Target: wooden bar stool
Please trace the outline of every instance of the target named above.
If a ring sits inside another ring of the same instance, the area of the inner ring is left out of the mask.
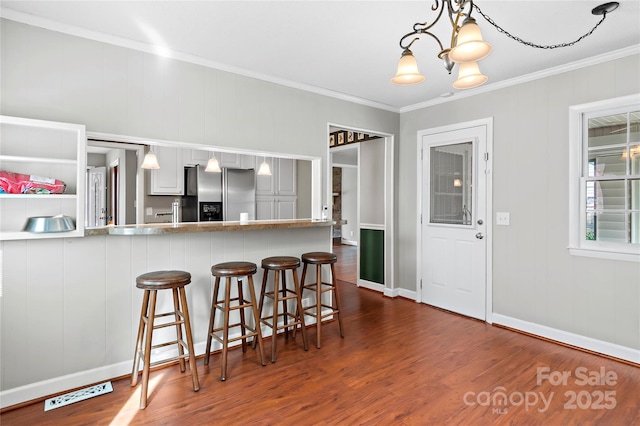
[[[337,316],[339,324],[340,336],[344,338],[340,299],[337,286],[334,264],[337,262],[337,255],[327,252],[309,252],[302,255],[303,269],[301,281],[301,297],[305,290],[314,291],[316,299],[316,304],[311,306],[303,307],[303,314],[316,318],[316,327],[317,335],[316,344],[317,348],[321,348],[321,326],[322,318],[330,316]],[[316,265],[316,281],[306,284],[305,282],[308,265]],[[331,273],[331,282],[322,282],[322,275],[321,271],[322,265],[330,265]],[[322,293],[331,292],[332,296],[330,301],[331,305],[322,303]],[[321,312],[323,307],[328,309],[325,313]]]
[[[304,351],[308,350],[308,345],[303,313],[301,302],[301,292],[297,273],[297,269],[300,265],[300,261],[297,257],[285,256],[276,256],[263,259],[261,265],[264,270],[258,311],[261,322],[272,329],[271,363],[276,362],[276,351],[277,331],[285,329],[285,339],[288,339],[289,332],[289,328],[296,328],[300,325],[303,338]],[[272,315],[263,317],[263,308],[265,299],[272,299],[273,303]],[[268,271],[274,271],[273,290],[267,292]],[[287,270],[291,270],[294,285],[293,289],[287,288],[286,277]],[[287,302],[293,299],[296,301],[296,309],[294,313],[289,312]],[[278,326],[278,318],[283,317],[283,324]],[[278,312],[281,304],[283,312]],[[280,281],[280,289],[277,288]],[[255,349],[255,340],[253,345]]]
[[[136,287],[144,290],[143,300],[132,371],[131,386],[136,386],[138,379],[139,361],[143,361],[142,385],[140,403],[140,409],[144,409],[147,405],[147,398],[149,371],[151,366],[173,362],[178,360],[181,372],[185,372],[185,358],[189,358],[189,367],[191,371],[194,392],[199,390],[199,383],[193,346],[192,335],[185,290],[185,286],[191,282],[191,276],[188,272],[172,270],[170,271],[158,271],[142,274],[136,278]],[[174,311],[156,314],[157,290],[172,289]],[[175,326],[176,332],[176,340],[160,344],[152,345],[153,330],[171,326]],[[150,363],[151,350],[157,348],[177,344],[178,356]],[[173,316],[174,321],[156,324],[155,319],[169,316]],[[184,335],[186,342],[183,338],[182,325],[185,329]],[[188,354],[183,353],[187,350]]]
[[[264,367],[265,365],[263,346],[254,286],[253,277],[257,270],[257,266],[250,262],[227,262],[214,265],[211,269],[212,274],[215,278],[210,319],[204,360],[204,364],[208,366],[210,354],[212,337],[222,344],[221,380],[225,382],[227,374],[227,361],[228,343],[242,339],[242,352],[246,352],[246,340],[250,337],[257,341],[259,353],[259,360]],[[251,300],[246,300],[243,293],[242,277],[247,277],[248,284]],[[223,313],[223,325],[215,328],[215,316],[217,309]],[[240,318],[239,322],[230,324],[230,311],[239,310]],[[221,276],[226,278],[224,298],[218,298]],[[231,298],[231,278],[236,278],[238,297]],[[255,325],[251,326],[246,322],[245,309],[251,309]],[[239,336],[229,339],[229,328],[239,327],[241,332]]]

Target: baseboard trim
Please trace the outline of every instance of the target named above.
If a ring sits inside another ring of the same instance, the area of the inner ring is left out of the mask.
[[[493,325],[499,325],[516,330],[571,346],[583,349],[640,365],[640,350],[635,349],[561,330],[495,313],[492,313]]]
[[[382,293],[384,293],[385,290],[385,286],[381,284],[361,279],[358,279],[358,287],[361,287],[376,291]]]

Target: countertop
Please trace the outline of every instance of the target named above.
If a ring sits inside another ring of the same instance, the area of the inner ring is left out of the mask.
[[[303,219],[296,219],[292,220],[252,220],[243,225],[238,221],[210,222],[185,222],[174,224],[170,223],[114,226],[110,226],[94,228],[85,228],[85,236],[110,235],[146,235],[180,233],[209,232],[224,231],[241,231],[275,229],[306,228],[313,227],[324,227],[344,224],[329,220]]]

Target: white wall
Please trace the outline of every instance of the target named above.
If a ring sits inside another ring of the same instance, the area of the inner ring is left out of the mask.
[[[385,225],[385,202],[384,198],[385,176],[385,140],[382,138],[367,141],[360,144],[360,158],[359,162],[360,178],[360,222],[363,224]]]
[[[568,251],[569,237],[569,106],[640,92],[640,60],[638,54],[577,70],[450,102],[401,114],[401,138],[398,173],[398,234],[399,286],[415,290],[416,274],[415,254],[416,244],[415,230],[417,169],[417,134],[419,130],[490,117],[494,119],[493,164],[493,211],[511,213],[511,226],[493,226],[493,312],[522,325],[530,324],[533,329],[548,328],[563,333],[576,335],[627,348],[640,360],[640,268],[637,263],[571,256]]]
[[[357,199],[358,201],[357,185],[358,167],[342,167],[342,219],[346,220],[347,224],[342,226],[342,243],[356,244],[358,237]]]

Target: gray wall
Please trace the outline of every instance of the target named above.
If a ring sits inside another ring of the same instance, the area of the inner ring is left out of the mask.
[[[88,131],[307,156],[320,157],[326,166],[328,150],[327,123],[340,123],[349,127],[370,129],[384,133],[398,134],[399,114],[200,66],[47,30],[2,19],[1,24],[1,113],[6,115],[85,124]],[[120,363],[126,364],[132,355],[133,342],[121,336],[116,345],[94,330],[116,331],[128,326],[138,303],[127,306],[119,304],[117,294],[105,302],[106,286],[120,282],[126,286],[118,291],[132,291],[132,274],[112,278],[121,271],[106,261],[120,250],[107,248],[138,243],[137,239],[87,238],[0,242],[4,262],[1,318],[2,330],[2,391],[68,375],[82,378],[82,373]],[[186,258],[184,236],[167,239],[167,244],[136,257],[127,271],[137,271],[158,266],[155,257],[178,260]],[[289,247],[292,237],[286,233],[272,235],[277,241],[265,245],[280,244],[294,250],[329,250],[330,236],[328,232],[312,243]],[[272,249],[251,246],[251,253],[242,258],[257,258]],[[326,204],[326,169],[322,166],[322,204]],[[36,355],[45,349],[48,355],[37,360],[24,356],[25,351]],[[37,265],[39,254],[52,253],[44,266]],[[200,265],[210,264],[214,259],[206,257]],[[34,254],[32,263],[27,262],[26,253]],[[68,383],[66,389],[84,385]],[[300,143],[300,135],[305,135],[306,143]],[[26,370],[29,374],[10,373]],[[245,247],[243,242],[231,246]]]
[[[385,202],[384,198],[385,170],[384,164],[385,150],[385,140],[381,138],[366,141],[360,144],[360,160],[359,164],[360,176],[360,224],[366,224],[385,225]]]
[[[640,348],[640,270],[638,263],[571,256],[568,252],[569,236],[569,106],[622,96],[640,92],[640,59],[636,55],[471,97],[401,114],[401,130],[397,181],[398,213],[398,258],[399,286],[414,290],[416,280],[416,243],[417,131],[426,129],[489,117],[494,118],[493,173],[493,211],[511,212],[511,226],[493,226],[493,305],[495,313],[636,349]]]

